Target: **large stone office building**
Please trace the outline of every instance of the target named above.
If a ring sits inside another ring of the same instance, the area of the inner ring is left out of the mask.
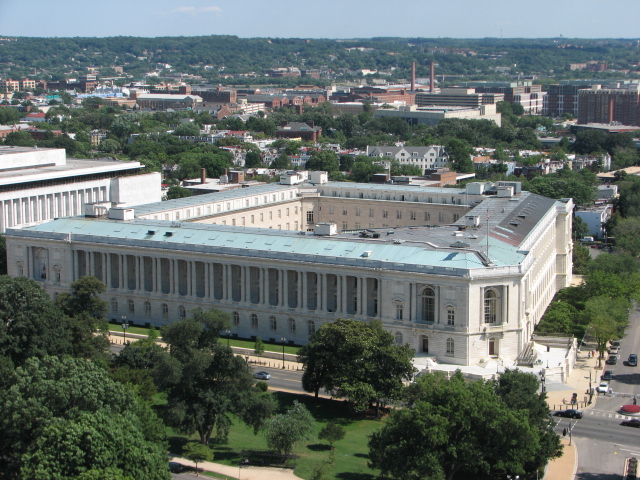
[[[6,231],[10,275],[34,278],[52,295],[69,290],[70,283],[84,275],[94,275],[107,284],[108,318],[160,325],[188,316],[194,308],[219,308],[232,315],[232,335],[303,344],[322,324],[342,317],[366,321],[378,318],[400,343],[409,343],[419,354],[432,355],[445,364],[476,365],[497,357],[510,366],[526,350],[534,328],[557,290],[571,282],[571,200],[558,201],[519,191],[519,183],[499,185],[488,196],[483,183],[472,184],[463,189],[440,189],[364,184],[328,183],[315,185],[267,185],[152,204],[136,208],[111,208],[106,215],[98,206],[87,205],[87,216],[61,219],[37,226]]]
[[[67,158],[64,149],[21,147],[0,145],[0,233],[9,228],[17,228],[34,225],[60,217],[82,215],[85,203],[107,202],[111,205],[130,206],[161,200],[161,179],[159,173],[143,173],[144,166],[136,161],[120,161],[113,159],[98,160]]]

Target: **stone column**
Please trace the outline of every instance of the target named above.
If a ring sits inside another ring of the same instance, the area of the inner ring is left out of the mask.
[[[508,317],[508,293],[509,287],[505,285],[502,287],[501,306],[501,319],[502,323],[508,323],[509,318]]]
[[[225,275],[224,281],[225,289],[223,295],[224,300],[230,301],[232,298],[232,269],[231,265],[225,264],[223,265],[224,271],[224,277]]]
[[[307,272],[302,272],[298,271],[298,285],[297,308],[306,308],[307,300],[307,293],[306,289],[307,281]]]
[[[362,315],[367,316],[368,312],[368,305],[367,286],[368,288],[367,281],[367,277],[359,277],[360,287],[360,291],[359,314]]]
[[[318,278],[317,301],[318,309],[323,313],[327,311],[327,277],[325,273],[320,273]]]
[[[339,277],[340,294],[341,299],[339,300],[340,306],[339,312],[346,314],[348,309],[347,308],[347,278],[345,275],[341,275]]]

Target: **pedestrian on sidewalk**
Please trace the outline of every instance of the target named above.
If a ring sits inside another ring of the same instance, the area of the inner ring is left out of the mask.
[[[633,401],[633,405],[636,405],[637,403],[636,397],[634,395]]]
[[[567,429],[565,428],[564,428],[562,433],[563,437],[565,437],[567,433]]]

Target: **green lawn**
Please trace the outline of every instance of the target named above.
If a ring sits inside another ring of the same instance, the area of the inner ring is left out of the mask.
[[[296,400],[306,405],[316,420],[316,438],[295,447],[294,452],[297,456],[295,474],[303,479],[310,479],[318,466],[325,465],[325,478],[347,480],[374,480],[380,472],[367,468],[368,437],[383,425],[383,420],[370,419],[350,416],[345,402],[325,399],[316,400],[308,395],[274,392],[282,412]],[[234,421],[227,444],[213,445],[214,462],[236,466],[242,461],[241,450],[246,449],[268,449],[262,432],[254,435],[253,430],[238,421]],[[330,449],[327,443],[317,440],[317,434],[330,419],[339,422],[346,430],[346,437],[335,445],[334,464],[329,464]],[[177,435],[169,428],[170,450],[174,453],[179,453],[182,447],[189,439]]]
[[[230,346],[242,348],[246,348],[252,350],[254,349],[255,341],[230,338],[229,341]],[[130,325],[126,330],[126,334],[133,333],[131,334],[147,335],[150,328]],[[282,353],[282,343],[271,343],[266,341],[262,341],[266,351]],[[297,355],[300,347],[291,345],[285,345],[285,353],[295,355]],[[122,333],[122,329],[120,324],[109,323],[109,331]],[[224,344],[227,340],[226,336],[221,336],[221,342]],[[159,337],[160,335],[160,331],[156,330]]]

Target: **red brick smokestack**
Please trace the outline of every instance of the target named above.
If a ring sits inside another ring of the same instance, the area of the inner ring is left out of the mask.
[[[411,92],[414,92],[415,90],[416,74],[416,62],[412,62],[411,67]]]
[[[433,61],[432,61],[430,65],[430,93],[434,93],[435,89],[435,65]]]
[[[612,97],[609,101],[608,123],[612,123],[614,120],[614,100]]]

